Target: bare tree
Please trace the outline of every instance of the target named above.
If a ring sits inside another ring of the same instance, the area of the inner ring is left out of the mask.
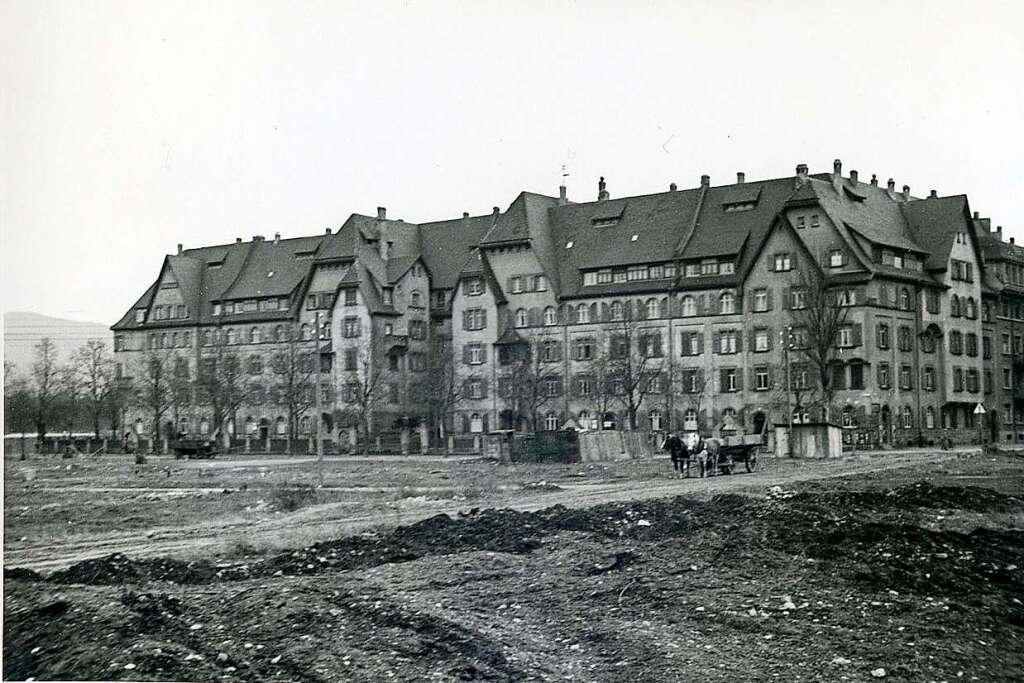
[[[804,297],[803,306],[791,310],[795,326],[806,339],[801,352],[815,371],[820,405],[827,411],[830,407],[835,391],[832,382],[832,366],[837,356],[837,345],[841,329],[846,325],[848,310],[846,303],[840,300],[841,291],[829,286],[826,278],[815,269],[803,269],[800,274],[799,285]]]
[[[273,356],[271,362],[271,369],[278,379],[278,403],[286,407],[288,417],[289,437],[297,440],[299,420],[315,403],[315,393],[319,369],[319,352],[317,339],[301,339],[299,334],[292,332],[287,338],[283,349]]]
[[[574,381],[576,386],[574,392],[578,399],[587,405],[589,410],[593,412],[599,431],[604,429],[604,417],[620,400],[615,391],[616,365],[607,351],[610,345],[609,335],[600,332],[594,335],[574,340],[572,351],[577,369]],[[584,345],[589,345],[589,349],[579,347]]]
[[[106,344],[98,340],[91,340],[74,352],[73,364],[82,384],[82,397],[96,438],[100,440],[100,420],[108,410],[113,388],[113,362],[107,352]]]
[[[612,389],[628,416],[630,430],[638,429],[638,414],[647,396],[657,392],[658,384],[655,380],[661,373],[663,365],[663,351],[661,331],[654,329],[646,329],[641,326],[627,306],[625,316],[611,327],[609,333],[609,353]]]
[[[681,368],[679,380],[680,384],[678,394],[684,410],[693,410],[698,419],[707,402],[711,399],[713,392],[713,377],[702,368],[687,368]]]
[[[33,425],[33,399],[30,387],[26,379],[16,374],[14,364],[4,361],[4,421],[5,427],[12,429],[20,434],[20,443],[21,455],[24,460],[26,450],[25,441],[25,434]]]
[[[499,395],[515,423],[525,418],[533,431],[539,430],[541,409],[557,398],[563,391],[561,372],[561,344],[554,335],[542,334],[522,343],[509,345],[501,353],[508,354],[499,361],[504,369],[499,384]]]
[[[252,386],[246,381],[244,369],[238,357],[230,352],[224,335],[215,334],[211,345],[202,348],[196,378],[196,385],[203,402],[211,408],[215,432],[222,441],[225,449],[230,448],[230,431],[227,423],[234,418],[238,408],[250,398]],[[181,373],[175,372],[176,377]]]
[[[442,440],[446,437],[446,425],[464,396],[463,378],[456,363],[450,339],[438,338],[431,344],[426,363],[426,371],[422,377],[413,382],[410,394],[417,402],[426,407],[426,417],[433,432]]]
[[[373,416],[385,404],[388,374],[383,370],[376,353],[368,346],[358,350],[357,369],[346,373],[343,399],[346,406],[337,412],[339,420],[355,424],[364,437],[363,450],[365,455],[369,448],[370,437],[374,430]]]
[[[148,411],[152,421],[152,435],[151,449],[155,452],[161,436],[161,420],[173,403],[173,367],[177,360],[177,354],[169,351],[150,349],[138,358],[134,381],[135,402]]]
[[[56,403],[57,409],[55,417],[58,421],[58,425],[66,434],[70,435],[74,428],[81,409],[81,404],[83,396],[84,384],[77,367],[73,364],[60,366],[58,377],[58,397]]]
[[[40,443],[45,440],[47,429],[53,418],[60,392],[60,368],[57,349],[51,339],[45,337],[34,347],[35,357],[32,368],[33,421],[37,431],[37,436]]]

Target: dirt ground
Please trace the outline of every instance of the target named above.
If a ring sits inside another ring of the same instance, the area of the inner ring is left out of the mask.
[[[1024,652],[1024,463],[1019,457],[960,453],[913,453],[817,462],[768,461],[759,472],[702,480],[671,480],[666,461],[595,466],[503,466],[482,460],[388,459],[329,460],[322,491],[301,488],[316,481],[316,463],[279,460],[198,463],[159,459],[139,468],[120,460],[7,462],[5,466],[4,678],[132,680],[412,680],[1021,681]]]

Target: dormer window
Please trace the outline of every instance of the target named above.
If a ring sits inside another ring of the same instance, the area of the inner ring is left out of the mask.
[[[818,214],[812,214],[810,220],[810,227],[819,227],[820,225],[819,218]]]
[[[483,294],[483,282],[481,278],[471,278],[466,280],[465,287],[467,295],[475,296]]]
[[[799,230],[806,227],[805,218],[804,216],[798,216],[796,219],[796,226]]]
[[[221,315],[221,304],[219,303],[214,303],[213,305],[213,309],[212,313],[215,317]]]
[[[136,323],[141,323],[145,322],[145,313],[146,315],[145,309],[137,309],[135,313],[135,319]]]
[[[570,249],[573,248],[574,245],[574,241],[571,240],[567,242],[565,246],[566,249]]]
[[[615,225],[619,222],[619,217],[615,217],[595,218],[591,221],[594,227],[607,227]]]
[[[389,306],[393,305],[393,292],[392,288],[383,288],[383,304]]]

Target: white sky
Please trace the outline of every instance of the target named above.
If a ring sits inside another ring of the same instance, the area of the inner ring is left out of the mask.
[[[493,205],[507,206],[521,189],[556,194],[562,164],[569,164],[569,199],[596,199],[597,176],[605,174],[612,197],[697,185],[703,172],[722,185],[744,169],[749,179],[790,175],[800,161],[825,172],[837,156],[848,169],[909,185],[915,195],[968,193],[972,206],[1012,235],[1024,238],[1024,37],[1024,11],[1017,2],[751,2],[565,3],[352,3],[0,2],[0,212],[3,308],[112,324],[156,277],[163,257],[180,241],[189,247],[233,241],[235,236],[315,234],[383,204],[392,216],[418,221],[488,213]]]

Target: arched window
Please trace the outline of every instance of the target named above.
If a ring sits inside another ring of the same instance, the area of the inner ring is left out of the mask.
[[[237,342],[236,333],[233,328],[229,328],[226,332],[225,341],[227,345],[233,345]]]
[[[545,308],[544,313],[544,326],[552,326],[557,324],[557,318],[555,308],[550,306]]]
[[[545,419],[545,429],[548,431],[557,431],[559,427],[559,419],[557,413],[549,412]]]
[[[611,316],[612,320],[623,320],[623,305],[621,301],[613,301],[610,308]]]
[[[524,328],[528,326],[528,315],[526,310],[521,308],[516,311],[515,316],[515,327],[520,328]]]
[[[696,301],[694,297],[690,295],[682,297],[681,306],[681,315],[684,317],[691,317],[696,316]]]
[[[422,306],[422,295],[418,290],[414,290],[410,295],[410,305],[416,307]]]
[[[274,330],[274,338],[275,342],[281,342],[285,341],[284,328],[282,325],[277,325]]]
[[[951,295],[950,308],[950,312],[952,317],[960,317],[961,313],[960,298],[955,294]]]
[[[582,303],[576,306],[576,322],[581,324],[590,322],[590,309],[588,304]]]
[[[303,416],[300,420],[300,432],[304,434],[309,434],[311,431],[311,420],[309,416]]]
[[[683,418],[683,429],[687,431],[696,431],[698,427],[698,418],[696,409],[690,408],[685,411]]]
[[[650,429],[653,431],[662,431],[662,412],[658,409],[652,409],[649,413]]]
[[[188,426],[188,417],[180,417],[178,421],[178,435],[184,435],[188,434],[189,430]]]
[[[925,427],[932,430],[935,426],[935,412],[933,407],[928,407],[925,411]]]
[[[300,330],[300,338],[303,340],[310,340],[312,337],[312,329],[310,325],[306,323],[302,323]]]
[[[287,422],[283,416],[279,416],[276,421],[275,427],[275,431],[277,435],[285,435],[287,432]]]
[[[910,304],[910,295],[908,289],[902,288],[899,295],[899,306],[901,310],[909,311],[911,307]]]
[[[729,292],[725,292],[720,297],[720,303],[719,310],[721,314],[731,314],[735,313],[735,297],[733,293]]]
[[[470,433],[481,433],[483,430],[483,423],[481,415],[478,413],[473,413],[470,418]]]
[[[913,426],[913,415],[912,410],[910,406],[904,406],[902,413],[902,424],[903,428],[907,429],[911,429]]]
[[[252,327],[250,331],[250,343],[257,344],[261,342],[261,333],[259,327]]]
[[[646,315],[648,319],[655,319],[659,317],[659,304],[656,298],[649,298],[646,302]]]
[[[972,297],[968,297],[966,301],[965,314],[969,319],[975,319],[977,316],[977,305],[975,299]]]

